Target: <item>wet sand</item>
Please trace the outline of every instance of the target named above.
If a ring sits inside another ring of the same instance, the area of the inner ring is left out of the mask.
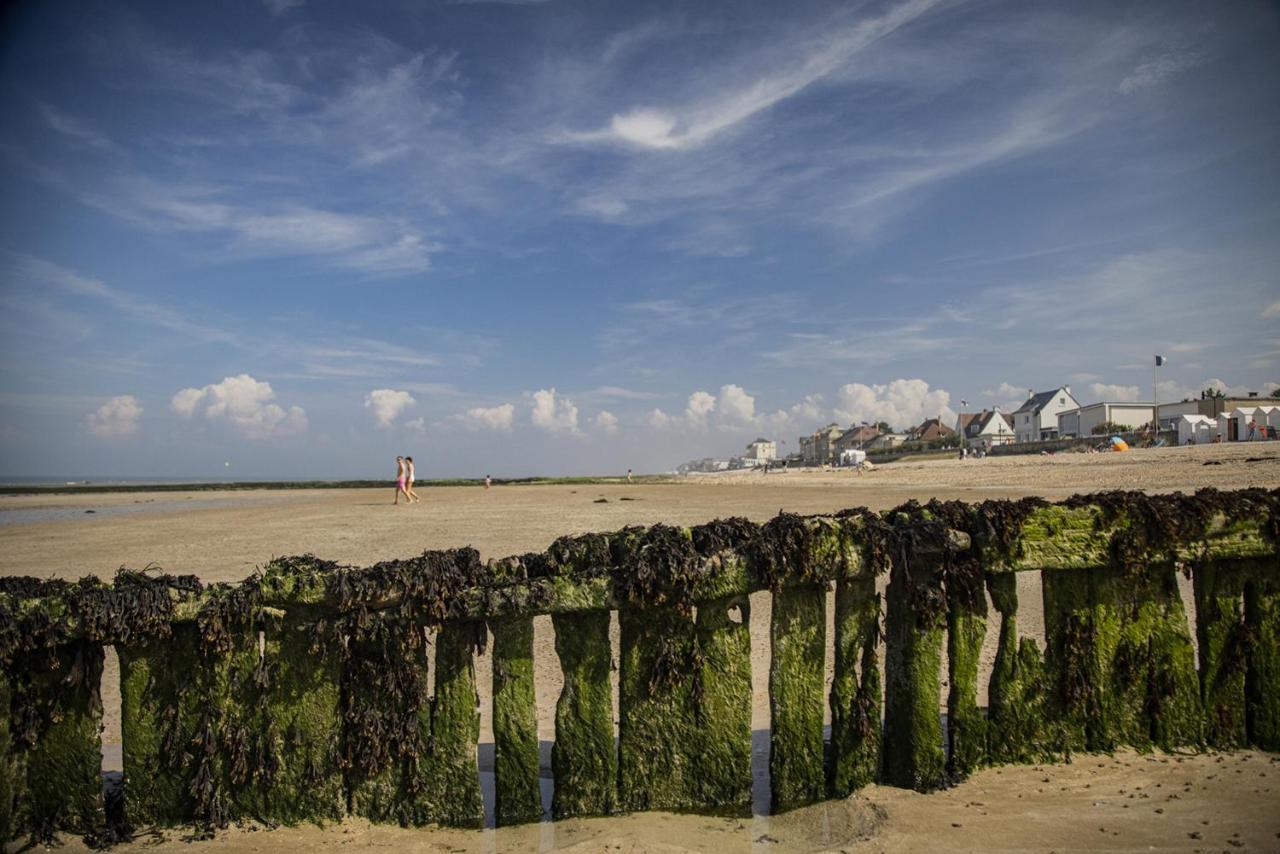
[[[74,578],[91,573],[108,579],[117,567],[156,564],[171,572],[196,574],[208,581],[241,579],[272,556],[308,552],[355,565],[470,543],[486,558],[543,549],[558,535],[657,522],[692,524],[737,514],[761,522],[782,510],[812,514],[861,505],[883,510],[911,498],[1057,497],[1105,489],[1183,490],[1280,485],[1280,443],[1260,443],[1105,454],[928,461],[884,466],[862,476],[847,472],[730,473],[632,485],[421,488],[422,505],[392,507],[392,489],[0,496],[0,573]],[[1172,815],[1239,816],[1240,834],[1263,834],[1263,818],[1280,814],[1280,800],[1259,776],[1255,792],[1234,785],[1257,774],[1280,774],[1271,757],[1241,753],[1222,758],[1239,774],[1217,774],[1220,785],[1193,788],[1162,813],[1135,812],[1127,797],[1091,804],[1086,814],[1068,790],[1137,785],[1137,770],[1165,790],[1213,757],[1079,758],[1075,764],[1042,769],[1009,768],[986,770],[953,791],[928,796],[873,786],[846,803],[825,805],[785,816],[734,822],[700,817],[651,814],[480,833],[404,831],[349,822],[340,828],[233,832],[209,844],[211,850],[301,849],[330,844],[451,850],[738,850],[847,848],[860,836],[870,837],[869,850],[921,850],[935,847],[1014,850],[1087,849],[1235,850],[1232,842],[1174,834]],[[548,618],[535,625],[540,736],[554,738],[554,704],[562,684]],[[768,595],[753,596],[753,729],[767,731]],[[119,768],[119,698],[115,658],[110,654],[104,681],[104,769]],[[1020,575],[1019,630],[1044,641],[1038,577]],[[488,701],[491,661],[486,654],[477,660],[484,743],[491,740]],[[999,626],[989,626],[978,695],[984,698]],[[1280,848],[1280,819],[1267,837],[1248,836],[1250,847]],[[1101,819],[1096,838],[1072,827],[1087,815]],[[9,513],[51,513],[47,520],[3,523]],[[982,802],[985,816],[955,799]],[[965,817],[942,821],[951,809],[966,810]]]

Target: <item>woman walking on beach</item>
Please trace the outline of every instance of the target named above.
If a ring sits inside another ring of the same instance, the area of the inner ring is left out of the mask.
[[[412,503],[412,499],[406,488],[406,478],[407,472],[405,458],[401,456],[397,456],[396,460],[397,464],[397,483],[395,497],[393,504],[398,505],[398,500],[401,494],[405,495],[407,502]]]
[[[405,459],[407,483],[406,490],[406,496],[412,501],[417,503],[421,499],[413,489],[415,477],[415,472],[413,458],[406,455]]]

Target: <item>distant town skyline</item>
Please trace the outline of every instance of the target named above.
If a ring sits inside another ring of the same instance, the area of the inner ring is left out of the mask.
[[[897,429],[995,405],[1010,413],[1034,390],[1070,384],[1080,402],[1151,400],[1153,354],[1163,354],[1158,399],[1171,402],[1212,387],[1236,396],[1280,385],[1280,11],[1271,3],[796,2],[785,7],[741,3],[391,2],[14,3],[0,16],[0,181],[0,475],[324,478],[380,476],[410,452],[422,477],[650,471],[744,447],[756,436],[792,442],[824,424],[887,421]]]

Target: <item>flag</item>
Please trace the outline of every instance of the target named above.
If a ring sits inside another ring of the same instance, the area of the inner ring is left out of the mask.
[[[1155,366],[1158,367],[1165,365],[1165,357],[1161,355],[1155,355]]]

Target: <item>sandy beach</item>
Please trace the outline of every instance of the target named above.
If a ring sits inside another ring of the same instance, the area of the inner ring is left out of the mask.
[[[0,573],[72,578],[88,574],[109,578],[117,567],[154,565],[211,581],[240,579],[273,556],[309,552],[346,563],[364,564],[430,549],[471,544],[486,558],[545,548],[556,536],[658,522],[692,524],[733,515],[764,521],[781,510],[813,514],[861,505],[882,510],[912,498],[983,499],[1039,495],[1050,498],[1106,489],[1189,490],[1209,486],[1223,489],[1280,485],[1280,443],[1259,443],[1095,454],[903,462],[860,475],[845,471],[745,472],[618,485],[459,487],[421,489],[422,505],[392,507],[392,489],[0,496]],[[989,769],[950,791],[929,796],[873,786],[846,802],[820,805],[783,816],[739,821],[653,814],[485,832],[405,831],[350,822],[339,828],[230,832],[207,844],[208,850],[300,849],[328,845],[429,850],[920,850],[942,846],[959,850],[1172,850],[1275,849],[1280,843],[1280,766],[1274,756],[1244,752],[1222,756],[1082,756],[1070,765]],[[561,684],[549,619],[536,625],[539,724],[543,740],[554,738],[553,709]],[[754,730],[766,732],[769,596],[758,593],[752,607]],[[104,769],[119,768],[119,698],[115,658],[109,655],[104,685]],[[1020,630],[1043,641],[1038,577],[1020,576]],[[488,698],[491,665],[487,655],[478,657],[483,743],[490,741]],[[980,698],[985,696],[998,625],[988,627]]]

